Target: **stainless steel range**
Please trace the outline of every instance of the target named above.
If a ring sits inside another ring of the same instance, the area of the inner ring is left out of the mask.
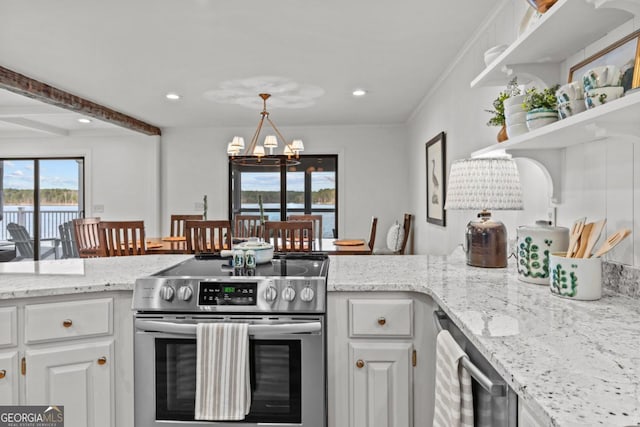
[[[273,427],[326,427],[326,348],[325,341],[326,283],[329,261],[326,254],[282,254],[254,269],[233,269],[227,259],[191,259],[136,282],[133,295],[133,308],[135,312],[135,427],[254,426],[266,424]],[[194,421],[196,370],[196,325],[202,322],[249,322],[250,371],[252,400],[250,411],[244,421]]]

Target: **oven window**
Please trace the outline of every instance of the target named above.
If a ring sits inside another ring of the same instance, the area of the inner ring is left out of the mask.
[[[288,423],[301,423],[301,340],[252,340],[250,344],[250,373],[252,394],[251,410],[243,422]],[[195,404],[196,353],[196,341],[192,339],[176,339],[156,338],[156,420],[193,420]]]

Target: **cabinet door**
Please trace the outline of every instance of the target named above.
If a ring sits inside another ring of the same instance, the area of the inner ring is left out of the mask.
[[[19,385],[19,375],[18,352],[12,352],[0,353],[0,405],[14,405],[18,404],[19,394],[18,383]]]
[[[27,350],[26,355],[26,404],[64,405],[65,427],[113,427],[114,414],[113,361],[113,340],[93,343],[87,343],[70,346],[61,346],[35,350]]]
[[[412,408],[412,380],[411,361],[412,343],[400,343],[350,342],[349,346],[350,358],[349,362],[350,394],[349,408],[350,412],[350,427],[409,427],[413,425]]]

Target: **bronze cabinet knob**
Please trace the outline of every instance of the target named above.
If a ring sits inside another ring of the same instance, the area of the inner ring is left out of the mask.
[[[360,360],[357,360],[356,364],[357,368],[363,368],[365,366],[365,362],[363,360],[359,359]]]
[[[2,369],[4,370],[0,370],[0,379],[2,379],[6,377],[6,370]]]
[[[63,321],[63,325],[66,329],[67,328],[71,327],[73,323],[71,319],[66,319]]]
[[[380,326],[382,326],[386,324],[386,319],[383,317],[379,317],[377,321]]]
[[[104,357],[100,357],[97,361],[97,362],[99,365],[103,365],[106,364],[107,360],[107,358],[103,356]]]

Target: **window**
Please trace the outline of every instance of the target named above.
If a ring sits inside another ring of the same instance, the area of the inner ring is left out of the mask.
[[[84,162],[83,158],[56,158],[16,159],[0,158],[0,188],[2,192],[0,199],[0,249],[16,249],[16,261],[24,258],[43,259],[52,259],[61,256],[59,225],[84,215],[84,193],[83,188]],[[7,228],[8,224],[15,224],[12,228],[14,237]]]
[[[327,238],[337,237],[337,155],[301,155],[298,165],[290,166],[282,165],[273,167],[236,165],[230,162],[229,196],[229,210],[232,221],[235,214],[259,214],[259,196],[262,197],[265,217],[269,220],[286,220],[287,216],[293,214],[318,214],[323,216],[323,224],[322,237]]]

